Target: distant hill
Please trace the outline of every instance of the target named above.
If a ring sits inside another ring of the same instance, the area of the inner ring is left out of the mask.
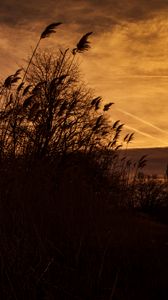
[[[166,148],[146,148],[128,149],[127,152],[127,156],[131,159],[135,161],[136,161],[143,155],[147,155],[147,159],[148,161],[146,166],[143,170],[144,173],[150,175],[156,175],[159,177],[165,177],[166,167],[168,163],[168,147],[164,147]]]

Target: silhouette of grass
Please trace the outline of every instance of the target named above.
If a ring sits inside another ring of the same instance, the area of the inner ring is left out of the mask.
[[[109,187],[105,178],[101,174],[97,165],[91,162],[91,157],[75,155],[71,155],[60,164],[60,159],[50,162],[50,160],[36,161],[31,165],[22,160],[5,163],[1,170],[1,214],[1,299],[40,299],[44,298],[73,299],[136,299],[152,299],[162,293],[162,299],[166,299],[163,293],[167,294],[167,231],[167,225],[159,225],[149,217],[138,213],[108,205],[110,198],[114,195],[109,194]]]
[[[55,55],[45,52],[36,52],[41,39],[50,36],[60,23],[52,23],[42,33],[24,74],[21,69],[6,78],[1,86],[0,137],[0,283],[0,299],[96,299],[110,300],[156,299],[167,299],[168,291],[168,260],[167,256],[168,236],[167,224],[157,224],[156,219],[162,222],[163,211],[167,211],[167,185],[144,178],[140,174],[147,161],[144,155],[136,163],[127,158],[127,148],[133,137],[132,133],[126,134],[122,141],[121,135],[124,124],[118,120],[111,125],[106,113],[112,106],[112,102],[102,105],[102,98],[93,96],[90,90],[80,82],[76,59],[76,55],[90,49],[89,39],[91,32],[84,35],[73,50],[58,51]],[[117,150],[125,147],[124,154]],[[144,214],[146,210],[154,215]]]

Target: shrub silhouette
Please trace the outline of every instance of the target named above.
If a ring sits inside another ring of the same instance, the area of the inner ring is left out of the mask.
[[[140,184],[138,173],[146,163],[146,155],[134,163],[127,158],[127,148],[133,137],[132,132],[121,139],[121,133],[124,125],[118,120],[111,124],[107,113],[114,103],[103,103],[101,96],[94,96],[92,91],[81,81],[77,57],[90,48],[91,32],[86,33],[72,49],[59,50],[54,53],[40,50],[39,46],[42,39],[50,36],[61,23],[52,23],[44,29],[24,71],[20,69],[6,78],[1,85],[0,136],[0,218],[1,222],[0,239],[1,270],[0,275],[0,299],[113,299],[144,299],[144,292],[148,299],[153,299],[156,284],[159,292],[168,288],[163,279],[168,277],[166,264],[160,260],[158,254],[165,242],[161,240],[159,246],[152,249],[151,240],[157,239],[154,232],[151,237],[148,228],[160,229],[152,223],[146,225],[130,212],[123,211],[121,207],[134,207],[134,201],[146,206],[154,203],[145,196],[158,194],[158,189],[153,185]],[[148,192],[141,197],[141,189]],[[123,152],[117,151],[123,146],[125,147]],[[136,228],[136,232],[132,234],[132,228]],[[146,248],[150,257],[146,257]]]
[[[119,142],[120,135],[123,125],[118,121],[112,126],[107,117],[107,112],[112,106],[112,102],[107,103],[103,106],[103,102],[101,97],[94,97],[89,88],[83,84],[80,78],[76,57],[78,53],[82,53],[90,48],[88,39],[92,33],[91,31],[83,36],[72,51],[68,49],[64,50],[59,50],[54,54],[47,51],[37,51],[41,39],[48,37],[56,30],[53,29],[62,23],[53,23],[46,27],[41,35],[37,44],[29,61],[25,72],[21,69],[6,78],[1,86],[1,111],[0,115],[1,131],[1,158],[9,157],[28,156],[40,158],[48,156],[52,157],[58,153],[63,156],[69,153],[81,151],[85,153],[95,152],[101,149],[107,149],[116,150],[123,146]],[[130,134],[126,138],[128,143]]]

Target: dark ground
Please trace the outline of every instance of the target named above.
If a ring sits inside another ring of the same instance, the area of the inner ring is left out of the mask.
[[[64,300],[79,299],[102,300],[168,299],[168,225],[165,221],[165,216],[163,225],[161,217],[150,216],[141,212],[120,209],[113,205],[109,205],[105,187],[103,188],[103,178],[100,185],[97,177],[94,182],[93,172],[87,168],[87,176],[77,167],[60,169],[55,176],[48,165],[42,167],[38,165],[32,170],[25,174],[16,168],[9,168],[5,176],[1,178],[0,227],[0,299],[41,299],[53,299]],[[111,194],[110,203],[115,204],[113,200]]]

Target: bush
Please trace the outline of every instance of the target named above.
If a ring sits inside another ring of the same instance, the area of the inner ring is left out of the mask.
[[[163,182],[159,181],[159,180],[147,177],[148,178],[144,177],[137,182],[134,187],[134,200],[135,206],[146,212],[152,213],[152,212],[156,211],[160,208],[165,207],[167,204],[167,185]]]

